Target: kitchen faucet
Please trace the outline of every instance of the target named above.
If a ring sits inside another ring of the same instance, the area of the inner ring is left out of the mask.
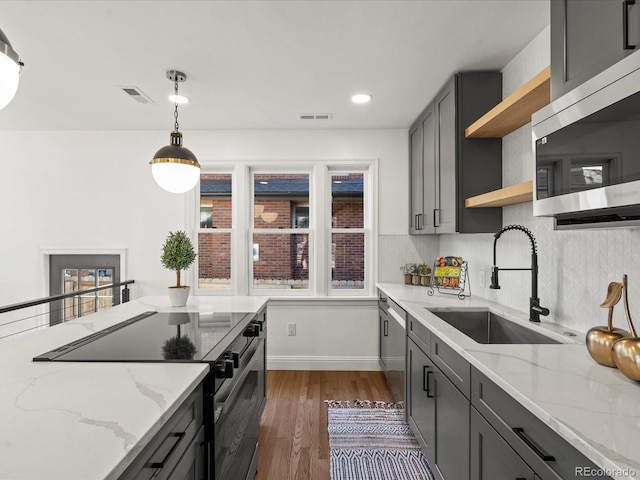
[[[535,239],[532,233],[525,227],[521,225],[509,225],[504,227],[494,235],[493,258],[493,264],[491,268],[491,280],[490,289],[500,289],[498,277],[499,270],[509,270],[513,271],[518,270],[531,271],[531,283],[532,291],[530,299],[530,315],[529,320],[532,322],[540,322],[540,315],[547,316],[550,309],[540,306],[538,295],[538,275],[537,248]],[[531,257],[531,268],[499,268],[496,264],[496,243],[503,233],[511,230],[517,230],[521,231],[527,235],[531,243],[532,254]]]

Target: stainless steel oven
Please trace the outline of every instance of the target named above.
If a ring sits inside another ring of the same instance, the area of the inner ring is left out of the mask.
[[[205,407],[205,420],[209,441],[209,478],[216,480],[245,480],[254,478],[257,469],[258,455],[257,443],[259,422],[266,402],[266,324],[259,319],[249,325],[241,337],[237,338],[229,349],[215,364],[215,391]],[[207,419],[208,414],[213,416]]]

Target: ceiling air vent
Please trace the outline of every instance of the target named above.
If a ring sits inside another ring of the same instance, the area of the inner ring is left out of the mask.
[[[302,120],[330,120],[332,116],[331,114],[323,113],[314,114],[310,113],[307,113],[303,114],[299,114],[299,119]]]
[[[150,98],[141,91],[138,87],[132,86],[118,86],[122,91],[131,98],[138,102],[143,104],[154,103]]]

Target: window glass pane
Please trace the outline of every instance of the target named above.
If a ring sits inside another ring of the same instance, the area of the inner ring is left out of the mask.
[[[309,175],[305,174],[254,174],[254,228],[258,229],[263,228],[308,228],[309,222]]]
[[[309,289],[309,234],[253,234],[253,282],[254,288],[263,289]]]
[[[364,233],[332,233],[332,247],[331,251],[332,289],[364,289],[365,243],[365,238]]]
[[[202,174],[200,181],[200,228],[232,228],[232,178],[231,174]]]
[[[364,224],[364,207],[363,202],[364,182],[364,178],[363,174],[331,174],[332,222],[332,228],[363,228]]]
[[[212,232],[198,233],[199,252],[198,250],[199,288],[216,289],[226,289],[231,288],[231,234],[226,232],[216,233]]]

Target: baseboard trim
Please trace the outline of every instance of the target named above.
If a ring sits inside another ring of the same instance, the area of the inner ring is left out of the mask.
[[[333,371],[337,370],[346,371],[377,371],[381,370],[378,357],[347,357],[311,356],[267,356],[267,370],[326,370]]]

